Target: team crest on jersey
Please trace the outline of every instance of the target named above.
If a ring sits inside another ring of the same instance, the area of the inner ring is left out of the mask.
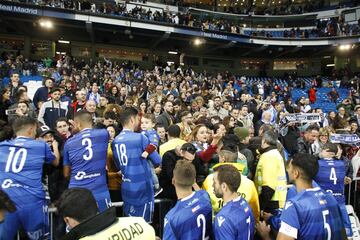
[[[221,227],[221,226],[226,219],[222,216],[218,217],[217,218],[219,227]]]
[[[133,206],[131,206],[130,209],[129,213],[130,212],[132,214],[136,213],[135,212],[135,210]]]
[[[293,203],[289,201],[287,202],[286,203],[284,207],[285,210],[291,206],[293,205]]]
[[[249,211],[249,208],[247,206],[244,210],[245,213]]]
[[[320,205],[326,205],[327,203],[327,201],[323,199],[322,199],[320,200],[319,201]]]
[[[195,206],[197,207],[192,208],[192,212],[194,213],[198,210],[200,209],[200,205]]]

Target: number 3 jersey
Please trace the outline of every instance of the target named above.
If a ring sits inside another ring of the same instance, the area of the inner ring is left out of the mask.
[[[4,141],[0,143],[0,184],[2,190],[8,194],[11,199],[15,202],[18,207],[34,203],[40,200],[45,200],[45,194],[41,180],[43,165],[44,163],[50,163],[56,159],[50,148],[45,142],[23,137],[19,137],[13,140]]]
[[[109,138],[109,135],[106,129],[84,129],[69,139],[67,141],[64,146],[63,155],[63,162],[64,166],[71,166],[71,176],[69,186],[69,188],[79,187],[91,190],[94,194],[108,191],[106,180],[106,161]]]
[[[340,160],[329,160],[321,159],[317,162],[319,162],[319,169],[318,173],[314,179],[316,182],[323,190],[332,194],[339,204],[345,204],[344,189],[345,167],[344,161]]]
[[[187,240],[206,239],[210,239],[211,234],[212,220],[212,207],[210,202],[210,198],[207,192],[203,190],[201,190],[193,193],[189,196],[185,198],[178,200],[176,204],[166,215],[164,221],[164,228],[163,239],[170,240]]]
[[[313,188],[311,189],[307,189],[300,192],[290,200],[286,202],[284,209],[281,216],[281,226],[279,232],[296,239],[313,240],[321,240],[326,239],[337,240],[342,239],[342,230],[344,227],[338,204],[332,195],[327,193],[319,188]]]

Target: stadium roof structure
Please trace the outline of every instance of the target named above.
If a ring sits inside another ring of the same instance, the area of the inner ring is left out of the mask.
[[[68,10],[12,3],[0,4],[0,19],[2,26],[0,33],[30,37],[40,39],[55,40],[63,39],[74,41],[124,46],[168,51],[177,48],[180,52],[189,53],[195,52],[204,55],[222,55],[240,57],[267,57],[271,58],[282,57],[320,56],[328,54],[336,50],[338,45],[353,44],[360,42],[359,36],[347,37],[338,37],[315,39],[280,39],[260,37],[252,37],[243,35],[220,32],[205,32],[198,29],[178,25],[124,18],[110,15],[98,14]],[[38,26],[40,19],[50,19],[54,24],[54,29],[46,31]],[[194,39],[201,39],[206,43],[201,46],[193,46]]]

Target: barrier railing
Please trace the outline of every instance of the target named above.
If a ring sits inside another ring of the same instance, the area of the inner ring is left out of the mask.
[[[360,177],[356,177],[352,179],[352,183],[348,185],[348,193],[347,204],[349,205],[353,205],[354,208],[356,208],[357,204],[357,188],[358,182],[360,179]]]
[[[157,219],[152,222],[158,222],[158,227],[157,232],[160,237],[162,236],[162,232],[163,220],[165,216],[165,212],[163,215],[163,210],[164,210],[161,205],[165,203],[167,203],[171,204],[172,201],[169,199],[155,199],[155,201],[154,202],[158,209],[158,212]],[[53,240],[54,238],[54,215],[57,211],[58,210],[54,207],[50,207],[48,208],[49,218],[49,222],[50,230],[49,234],[50,236],[50,240]],[[113,202],[112,205],[113,206],[117,208],[122,207],[124,203],[122,202]],[[17,236],[17,240],[22,240],[20,239],[20,235],[18,232]]]

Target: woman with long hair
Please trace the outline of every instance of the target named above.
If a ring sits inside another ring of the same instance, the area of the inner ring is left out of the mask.
[[[114,202],[119,202],[122,200],[121,197],[121,181],[122,183],[121,175],[118,170],[113,159],[113,154],[111,146],[111,144],[114,138],[118,135],[119,131],[119,129],[114,125],[110,125],[106,127],[106,128],[109,133],[110,138],[109,139],[109,144],[107,154],[106,165],[108,181],[108,187],[110,195],[111,201]]]
[[[197,151],[204,151],[208,146],[208,142],[209,138],[208,129],[206,125],[204,124],[197,124],[199,125],[195,126],[190,135],[188,141],[192,143],[197,149]]]
[[[117,86],[115,85],[114,85],[110,87],[108,93],[108,97],[109,103],[115,104],[113,103],[119,104],[120,100],[119,95],[119,91]]]
[[[7,111],[11,104],[10,98],[11,92],[9,88],[3,88],[0,92],[0,120],[8,121]]]
[[[224,127],[225,125],[226,131],[229,134],[234,134],[234,130],[236,122],[235,118],[231,116],[226,116],[225,118],[224,116],[223,123]]]

